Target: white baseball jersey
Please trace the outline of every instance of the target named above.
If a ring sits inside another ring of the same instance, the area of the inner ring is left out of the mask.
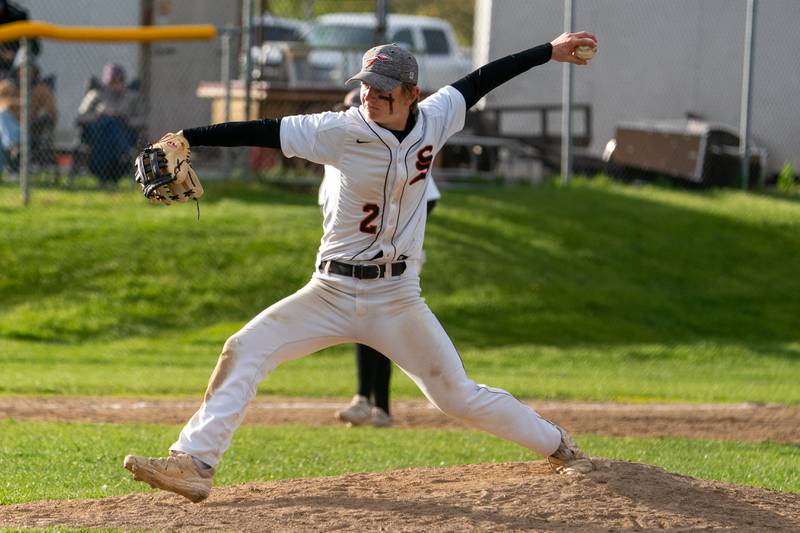
[[[431,170],[428,174],[429,178],[426,194],[426,202],[437,201],[441,198],[441,194],[436,184],[436,183]]]
[[[420,294],[419,264],[426,216],[426,192],[432,160],[448,138],[463,126],[466,104],[460,92],[447,86],[420,103],[417,124],[402,143],[393,134],[367,119],[357,107],[344,112],[282,118],[280,134],[283,153],[336,167],[323,209],[325,214],[324,232],[317,260],[384,263],[409,258],[413,265],[398,274],[374,279],[360,279],[323,270],[315,272],[306,287],[268,307],[227,340],[208,386],[203,404],[186,425],[171,450],[192,455],[211,466],[217,466],[262,379],[279,364],[305,356],[335,344],[355,342],[368,345],[389,357],[414,381],[429,400],[442,411],[467,424],[512,441],[546,456],[558,449],[562,434],[553,424],[503,390],[480,385],[468,377],[458,352]]]
[[[337,169],[327,175],[326,200],[323,206],[324,230],[316,263],[330,259],[353,263],[386,263],[401,260],[419,261],[421,254],[426,216],[428,174],[434,158],[450,136],[463,128],[466,106],[462,94],[449,85],[419,103],[418,119],[413,129],[401,142],[389,131],[368,119],[360,108],[351,108],[345,111],[283,117],[280,130],[282,152],[288,157],[298,156]]]

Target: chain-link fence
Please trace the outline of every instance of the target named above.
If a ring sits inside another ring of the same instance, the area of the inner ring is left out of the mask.
[[[132,160],[142,146],[167,129],[178,127],[189,117],[206,114],[207,104],[194,97],[198,80],[218,77],[219,67],[216,59],[208,64],[186,59],[218,53],[218,40],[174,40],[184,38],[137,42],[127,35],[139,27],[154,26],[162,30],[176,22],[182,24],[179,33],[200,16],[172,21],[148,10],[152,2],[117,2],[99,7],[89,0],[56,3],[32,0],[11,5],[13,10],[25,13],[32,20],[46,23],[49,37],[7,40],[2,47],[13,60],[0,74],[0,88],[4,101],[0,103],[2,154],[2,184],[4,188],[20,185],[22,200],[53,188],[98,188],[110,190],[131,186]],[[13,196],[4,193],[4,203],[17,203]],[[14,23],[0,28],[10,30]]]
[[[131,157],[145,144],[167,131],[210,123],[322,111],[340,106],[349,89],[343,82],[358,69],[362,52],[378,41],[393,41],[413,49],[419,61],[421,91],[428,94],[486,62],[549,40],[563,31],[566,9],[573,4],[575,29],[588,29],[600,38],[600,51],[589,67],[573,69],[571,165],[576,173],[608,172],[625,179],[665,177],[698,184],[738,186],[740,179],[740,157],[748,12],[755,7],[750,117],[751,182],[770,180],[787,164],[800,168],[797,128],[800,110],[792,96],[800,82],[800,69],[790,68],[784,36],[792,34],[792,21],[800,19],[800,4],[792,0],[592,0],[528,0],[423,2],[415,0],[285,0],[226,2],[175,0],[107,1],[100,8],[91,0],[19,1],[31,19],[66,25],[125,26],[209,23],[220,29],[212,41],[97,43],[39,40],[41,50],[31,48],[30,153],[30,187],[130,187]],[[563,65],[550,63],[512,80],[494,91],[470,113],[465,131],[454,137],[437,162],[437,176],[443,181],[493,175],[535,181],[562,171]],[[195,162],[207,178],[247,177],[318,180],[322,171],[315,165],[287,161],[274,149],[196,149]],[[13,52],[4,54],[12,60],[3,70],[2,187],[15,187],[20,181],[19,125],[22,103]]]

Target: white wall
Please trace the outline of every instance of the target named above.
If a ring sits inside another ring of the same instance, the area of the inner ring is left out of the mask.
[[[194,41],[154,43],[152,47],[151,103],[149,119],[149,131],[155,138],[167,131],[175,131],[182,128],[208,124],[211,119],[211,103],[195,96],[198,84],[202,81],[219,80],[221,75],[221,53],[220,38],[207,41]],[[156,13],[155,25],[194,24],[210,24],[221,27],[238,25],[239,1],[197,0],[173,0],[166,2],[161,1],[162,9]]]
[[[689,111],[700,113],[709,120],[739,127],[741,82],[745,19],[745,0],[576,0],[576,29],[586,29],[598,34],[599,52],[588,68],[575,68],[575,102],[591,102],[594,116],[593,149],[598,152],[614,134],[615,125],[620,121],[647,119],[681,119]],[[758,6],[752,116],[752,130],[756,143],[767,148],[770,167],[775,171],[786,159],[800,168],[800,62],[797,44],[792,41],[800,15],[800,0],[762,0]],[[552,39],[563,30],[563,0],[477,0],[477,7],[491,12],[488,59],[493,59]],[[499,88],[487,97],[489,105],[543,103],[559,103],[561,91],[561,65],[552,63],[534,69]]]
[[[774,169],[778,169],[784,160],[791,161],[796,169],[800,169],[800,45],[796,41],[800,19],[800,0],[762,0],[759,4],[757,25],[753,94],[754,98],[752,127],[757,140],[763,140],[771,153],[771,162]]]

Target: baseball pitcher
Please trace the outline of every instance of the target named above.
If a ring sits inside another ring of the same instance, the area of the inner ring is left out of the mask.
[[[597,46],[596,37],[589,32],[564,33],[551,42],[491,62],[419,102],[418,69],[414,55],[396,44],[380,45],[364,53],[361,70],[347,82],[360,81],[362,105],[343,111],[204,126],[168,135],[144,151],[137,161],[137,177],[146,196],[157,203],[185,202],[202,194],[202,187],[189,162],[189,146],[259,146],[280,149],[286,157],[299,157],[337,169],[326,185],[323,234],[310,280],[304,288],[265,309],[226,341],[202,402],[164,458],[126,457],[123,463],[136,479],[199,503],[209,495],[214,473],[260,383],[277,365],[340,343],[363,343],[387,355],[416,383],[430,402],[447,414],[467,424],[519,444],[547,458],[557,473],[586,474],[595,467],[564,429],[542,417],[506,391],[478,384],[469,378],[453,343],[420,295],[419,269],[426,219],[426,189],[433,160],[448,139],[464,126],[465,112],[492,89],[531,68],[552,60],[584,65],[588,62],[575,55],[576,46]]]

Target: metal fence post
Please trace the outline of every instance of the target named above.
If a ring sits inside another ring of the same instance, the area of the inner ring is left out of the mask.
[[[750,133],[752,94],[752,75],[753,69],[752,60],[755,38],[755,26],[757,6],[757,0],[747,0],[747,13],[746,17],[744,51],[742,78],[740,124],[740,144],[741,168],[741,186],[743,190],[747,190],[749,185],[750,163]]]
[[[251,115],[252,96],[251,92],[252,84],[252,55],[253,33],[254,4],[253,0],[244,0],[243,15],[245,18],[243,26],[244,33],[242,41],[242,46],[245,56],[243,77],[245,94],[244,95],[244,121],[251,120]],[[247,179],[252,177],[251,167],[247,156],[249,149],[243,147],[244,171],[244,175]]]
[[[28,205],[30,198],[30,178],[29,174],[30,170],[30,130],[31,76],[30,59],[30,43],[28,38],[21,38],[20,52],[23,58],[20,85],[21,108],[20,119],[20,147],[19,174],[22,193],[23,205]]]
[[[224,113],[224,122],[230,122],[231,116],[231,92],[232,88],[231,77],[231,45],[232,33],[228,28],[222,31],[221,40],[221,77],[225,90]],[[223,148],[223,175],[228,178],[231,173],[231,154],[229,148]]]
[[[376,18],[377,22],[375,38],[375,44],[377,45],[382,44],[387,42],[387,37],[386,33],[387,27],[387,18],[389,11],[389,0],[376,0]]]
[[[572,171],[572,104],[573,82],[573,63],[565,62],[562,67],[562,128],[561,151],[561,165],[562,183],[566,185],[570,183]],[[564,7],[564,32],[574,32],[574,18],[575,10],[573,0],[565,0]]]

